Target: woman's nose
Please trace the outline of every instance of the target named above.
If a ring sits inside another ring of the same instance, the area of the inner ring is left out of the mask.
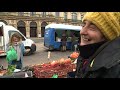
[[[80,30],[80,34],[87,34],[87,27],[83,27],[81,31]]]

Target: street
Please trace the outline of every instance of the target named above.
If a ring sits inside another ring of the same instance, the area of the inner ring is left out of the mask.
[[[37,38],[39,39],[32,39],[35,41],[37,48],[36,52],[29,56],[24,56],[23,65],[23,67],[29,65],[40,64],[49,62],[54,60],[58,60],[62,58],[68,58],[68,56],[73,52],[68,51],[64,52],[58,51],[51,51],[50,54],[50,58],[48,61],[48,50],[47,52],[46,48],[44,48],[43,42],[43,38],[41,39]],[[5,57],[0,57],[0,64],[3,65],[4,68],[7,68],[7,60],[6,62]]]

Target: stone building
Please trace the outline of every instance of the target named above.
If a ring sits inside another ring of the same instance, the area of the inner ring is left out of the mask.
[[[51,23],[62,23],[72,25],[81,25],[81,20],[83,16],[86,13],[84,12],[0,12],[0,21],[4,22],[6,24],[11,25],[18,29],[19,30],[27,37],[38,37],[39,33],[41,36],[42,37],[44,37],[45,26]]]

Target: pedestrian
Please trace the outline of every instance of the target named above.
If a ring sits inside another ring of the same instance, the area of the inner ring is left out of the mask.
[[[67,30],[63,31],[61,41],[62,47],[62,51],[66,51],[67,40],[66,31]]]
[[[9,43],[7,45],[7,51],[9,51],[12,46],[16,51],[17,55],[17,60],[12,60],[8,62],[8,65],[16,65],[17,70],[18,69],[21,69],[23,66],[23,55],[25,51],[25,48],[23,42],[22,44],[22,39],[20,35],[18,33],[14,33],[11,37]]]
[[[78,40],[77,37],[76,37],[74,32],[72,33],[71,42],[71,51],[77,51]]]
[[[81,39],[79,45],[80,54],[77,60],[77,64],[75,74],[75,78],[119,78],[120,76],[120,13],[118,12],[87,12],[84,17],[82,21],[83,21],[83,26],[81,31],[80,32]]]

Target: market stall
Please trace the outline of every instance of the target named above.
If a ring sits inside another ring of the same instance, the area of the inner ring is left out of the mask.
[[[75,69],[75,64],[72,64],[70,60],[71,59],[65,59],[67,60],[62,59],[59,61],[53,61],[49,63],[46,63],[41,65],[37,65],[33,66],[33,75],[37,78],[65,78],[67,75],[67,73],[73,71],[74,67]]]
[[[75,52],[74,52],[69,56],[70,57],[66,59],[62,58],[59,60],[53,61],[46,63],[34,65],[31,65],[23,67],[20,71],[20,69],[16,69],[15,66],[10,66],[6,69],[1,68],[0,71],[0,78],[65,78],[67,77],[67,73],[75,71],[76,67],[76,63],[74,63],[74,62],[78,56],[79,54]]]

